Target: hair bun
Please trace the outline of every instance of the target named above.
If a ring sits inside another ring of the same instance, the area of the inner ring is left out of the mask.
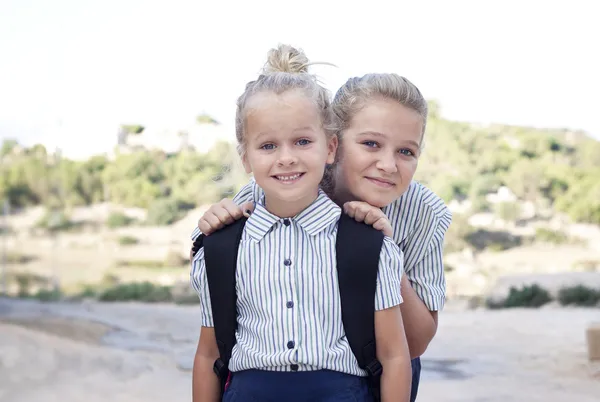
[[[263,69],[263,74],[282,72],[297,74],[308,73],[308,67],[310,64],[309,60],[302,50],[297,49],[289,45],[280,45],[275,49],[271,49],[268,53],[267,61]]]

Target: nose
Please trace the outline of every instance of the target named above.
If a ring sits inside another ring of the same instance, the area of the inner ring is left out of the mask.
[[[398,172],[398,168],[396,162],[395,153],[387,153],[381,154],[375,166],[380,170],[386,173],[392,174]]]
[[[279,166],[289,166],[295,164],[297,161],[297,157],[293,151],[288,147],[283,146],[280,149],[279,157],[277,162]]]

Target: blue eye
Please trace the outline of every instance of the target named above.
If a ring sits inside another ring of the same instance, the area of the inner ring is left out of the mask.
[[[268,143],[270,144],[265,144],[260,147],[260,149],[268,150],[272,150],[276,147],[274,146],[276,145]]]
[[[361,143],[368,147],[373,148],[378,146],[379,144],[377,142],[373,141],[365,141]]]
[[[413,151],[405,148],[406,149],[401,149],[399,152],[404,155],[409,156],[413,156],[415,155]]]
[[[311,143],[311,141],[307,139],[302,139],[297,141],[297,144],[303,146],[307,145]]]

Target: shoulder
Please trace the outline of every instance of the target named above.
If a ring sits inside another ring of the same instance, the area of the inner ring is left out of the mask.
[[[402,260],[403,253],[393,239],[387,236],[384,236],[381,251],[381,257],[382,257],[388,260]]]
[[[424,185],[416,181],[412,181],[409,187],[405,193],[395,201],[384,209],[385,212],[394,230],[394,240],[398,243],[402,242],[420,226],[432,231],[440,230],[446,231],[451,221],[452,214],[444,201],[431,190]]]

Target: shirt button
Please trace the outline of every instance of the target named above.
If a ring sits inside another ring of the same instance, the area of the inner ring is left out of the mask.
[[[287,348],[289,349],[293,349],[295,345],[295,342],[293,341],[289,341],[287,344]]]
[[[284,219],[283,222],[285,226],[289,226],[290,224],[290,220],[288,219]]]
[[[284,265],[286,266],[290,266],[292,262],[291,261],[290,259],[285,259],[284,261]]]
[[[290,364],[290,369],[295,372],[298,371],[299,367],[297,364],[292,364],[291,366]]]
[[[286,303],[286,307],[288,308],[292,308],[294,305],[293,301],[289,301]]]

